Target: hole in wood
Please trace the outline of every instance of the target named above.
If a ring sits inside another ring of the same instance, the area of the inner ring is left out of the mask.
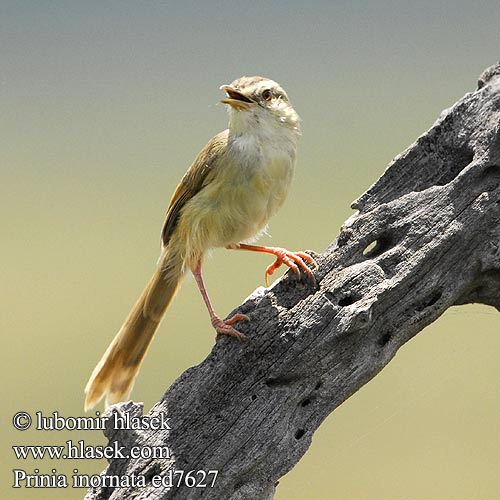
[[[304,435],[305,434],[305,430],[303,429],[298,429],[295,433],[295,439],[297,440],[301,439]]]
[[[358,297],[353,294],[348,294],[339,300],[338,303],[339,306],[344,307],[348,306],[354,303],[360,299],[360,297]]]
[[[435,183],[435,185],[443,186],[447,184],[457,177],[474,159],[474,151],[465,144],[458,148],[447,146],[445,142],[440,146],[438,148],[437,153],[443,164],[440,166],[441,176]]]
[[[387,344],[389,343],[392,338],[392,336],[390,333],[386,333],[379,338],[378,343],[381,347],[383,347]]]
[[[353,304],[355,301],[352,296],[347,296],[339,300],[339,304],[342,308],[343,307]]]
[[[367,245],[363,251],[363,255],[368,258],[376,257],[380,255],[386,251],[391,245],[391,239],[387,236],[381,236]]]
[[[303,400],[300,404],[301,407],[304,407],[309,405],[311,401],[311,399],[309,398],[307,398]]]
[[[321,388],[322,386],[322,381],[320,380],[319,379],[314,389],[315,390],[317,390]]]
[[[437,290],[432,293],[421,303],[414,308],[419,312],[435,304],[441,297],[442,293],[440,290]]]

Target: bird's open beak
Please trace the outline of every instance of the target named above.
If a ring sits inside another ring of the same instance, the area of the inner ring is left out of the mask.
[[[219,88],[224,91],[225,91],[228,97],[219,101],[225,104],[229,104],[232,108],[241,110],[242,109],[247,109],[251,104],[255,104],[257,102],[244,95],[241,91],[231,86],[227,85],[223,85]]]

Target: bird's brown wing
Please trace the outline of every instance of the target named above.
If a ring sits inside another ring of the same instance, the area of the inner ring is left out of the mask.
[[[182,209],[187,202],[209,183],[217,164],[227,145],[228,133],[228,129],[214,136],[201,151],[191,166],[182,178],[171,199],[168,207],[164,224],[161,234],[161,242],[163,246],[167,245],[175,229]]]

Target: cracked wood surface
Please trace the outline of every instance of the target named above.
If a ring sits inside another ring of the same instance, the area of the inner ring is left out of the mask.
[[[345,222],[336,240],[317,258],[316,287],[289,274],[268,289],[259,288],[236,310],[249,316],[251,321],[241,324],[241,330],[250,340],[243,344],[226,337],[216,344],[206,360],[182,374],[148,415],[167,414],[172,430],[150,431],[122,431],[109,428],[104,432],[111,442],[118,441],[121,446],[169,446],[171,459],[112,460],[104,475],[144,475],[145,487],[101,487],[88,490],[86,500],[125,499],[188,499],[261,500],[273,498],[276,482],[305,454],[315,430],[332,411],[378,373],[391,360],[399,348],[453,305],[478,302],[500,308],[500,63],[482,73],[476,91],[467,94],[452,107],[442,112],[436,123],[409,148],[393,160],[381,177],[352,205],[358,212]],[[214,488],[160,488],[152,486],[152,476],[167,476],[170,470],[219,470]],[[142,416],[142,405],[129,402],[114,406],[108,411]]]

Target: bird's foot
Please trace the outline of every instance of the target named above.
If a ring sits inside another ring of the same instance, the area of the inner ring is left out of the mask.
[[[300,279],[300,270],[302,270],[313,283],[316,284],[315,278],[310,268],[306,263],[311,264],[317,269],[318,265],[314,258],[304,252],[294,252],[278,247],[273,249],[268,253],[271,253],[277,257],[274,263],[267,267],[265,274],[265,278],[266,286],[268,286],[270,276],[283,264],[287,265],[295,274]]]
[[[218,340],[224,335],[228,335],[236,338],[241,341],[246,341],[247,337],[237,330],[232,326],[235,322],[242,321],[248,321],[249,317],[243,314],[236,314],[227,320],[223,320],[216,316],[212,317],[211,321],[213,326],[217,333],[216,341]]]

